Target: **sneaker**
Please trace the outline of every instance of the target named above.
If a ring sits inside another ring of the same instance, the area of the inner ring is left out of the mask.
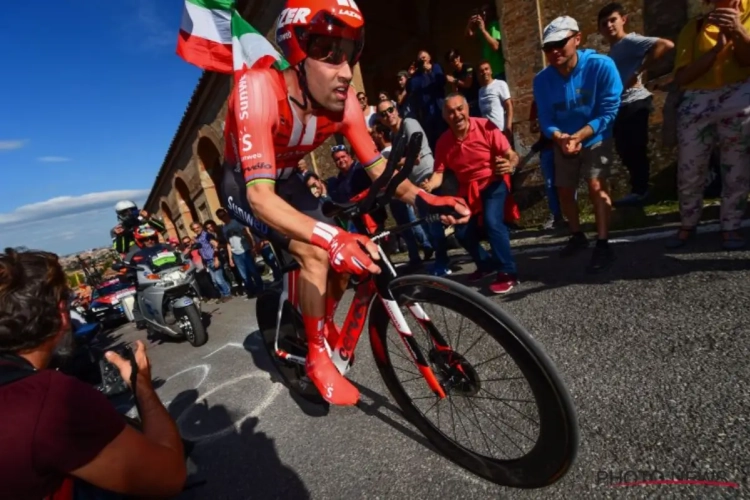
[[[468,283],[474,283],[478,282],[482,280],[486,277],[495,273],[491,270],[481,270],[477,269],[472,273],[468,276]]]
[[[568,242],[564,248],[559,253],[560,257],[569,257],[574,255],[580,251],[589,247],[589,241],[583,233],[573,234],[569,239]]]
[[[587,267],[587,271],[590,273],[597,273],[610,267],[614,260],[614,253],[610,247],[602,247],[596,246],[592,254],[591,259]]]
[[[452,274],[452,273],[451,269],[445,267],[439,266],[433,266],[433,267],[430,272],[431,275],[438,277],[442,277],[447,276]]]
[[[504,294],[510,292],[518,283],[516,276],[505,273],[498,273],[496,281],[489,286],[490,292],[497,294]]]

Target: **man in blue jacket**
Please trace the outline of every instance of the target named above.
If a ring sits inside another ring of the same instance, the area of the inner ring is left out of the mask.
[[[541,132],[555,143],[555,180],[563,213],[568,221],[572,236],[560,255],[564,257],[571,256],[588,247],[589,241],[581,230],[575,193],[581,177],[587,180],[591,200],[594,206],[598,238],[588,268],[588,272],[597,272],[609,267],[615,257],[608,243],[608,231],[611,202],[607,189],[607,182],[612,161],[612,129],[619,107],[623,86],[615,64],[610,58],[589,49],[579,49],[581,34],[577,23],[572,17],[562,16],[552,21],[545,29],[543,35],[543,49],[549,65],[535,76],[533,84]]]

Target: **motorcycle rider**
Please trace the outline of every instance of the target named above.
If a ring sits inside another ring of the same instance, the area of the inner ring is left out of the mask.
[[[132,257],[141,247],[136,236],[137,230],[144,227],[149,227],[162,234],[166,233],[166,228],[162,222],[149,214],[146,210],[139,210],[137,206],[133,201],[128,200],[124,200],[119,202],[115,205],[115,209],[119,223],[110,232],[113,242],[113,247],[125,262],[129,262]]]
[[[355,405],[360,391],[339,373],[328,354],[325,339],[328,331],[334,331],[333,314],[346,288],[349,274],[378,273],[380,269],[372,261],[379,259],[377,247],[367,236],[347,232],[322,214],[320,203],[295,172],[299,160],[337,132],[344,136],[371,179],[376,179],[383,173],[385,164],[369,133],[352,82],[352,67],[359,61],[364,41],[364,19],[354,0],[288,0],[277,21],[276,41],[291,67],[283,71],[272,68],[239,70],[230,96],[225,128],[225,147],[222,189],[223,204],[234,218],[251,228],[260,238],[272,241],[279,249],[289,252],[300,264],[298,299],[308,340],[307,375],[327,402],[342,405]],[[445,224],[465,223],[471,214],[461,199],[431,195],[407,180],[397,187],[396,196],[406,203],[418,206],[420,211],[440,214]]]

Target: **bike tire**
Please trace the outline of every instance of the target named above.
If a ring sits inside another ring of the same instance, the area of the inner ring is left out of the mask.
[[[500,460],[483,456],[465,448],[440,431],[416,406],[398,378],[392,364],[386,338],[390,318],[382,302],[375,301],[369,317],[371,347],[377,365],[384,382],[406,417],[445,457],[480,477],[499,485],[517,488],[537,488],[549,486],[559,480],[568,472],[576,458],[579,439],[579,427],[572,399],[556,368],[539,343],[519,324],[496,304],[472,289],[447,279],[421,275],[411,275],[395,278],[389,287],[399,305],[403,305],[406,295],[417,302],[440,305],[470,319],[485,330],[513,360],[531,388],[539,414],[540,424],[539,438],[532,449],[523,456],[509,460]]]
[[[197,307],[193,306],[185,308],[184,313],[187,317],[192,327],[193,333],[193,338],[188,337],[188,340],[193,347],[199,347],[205,344],[208,340],[207,332],[202,320],[201,314]]]

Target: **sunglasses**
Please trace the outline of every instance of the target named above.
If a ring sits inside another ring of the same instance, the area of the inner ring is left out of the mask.
[[[550,42],[542,46],[544,52],[548,52],[554,50],[558,50],[564,48],[570,40],[577,35],[571,35],[561,40],[554,42]]]
[[[346,146],[342,144],[338,144],[340,145],[335,145],[331,147],[331,154],[339,152],[346,151]]]
[[[383,117],[387,117],[390,114],[394,112],[395,109],[392,105],[384,110],[379,112],[379,115]]]

